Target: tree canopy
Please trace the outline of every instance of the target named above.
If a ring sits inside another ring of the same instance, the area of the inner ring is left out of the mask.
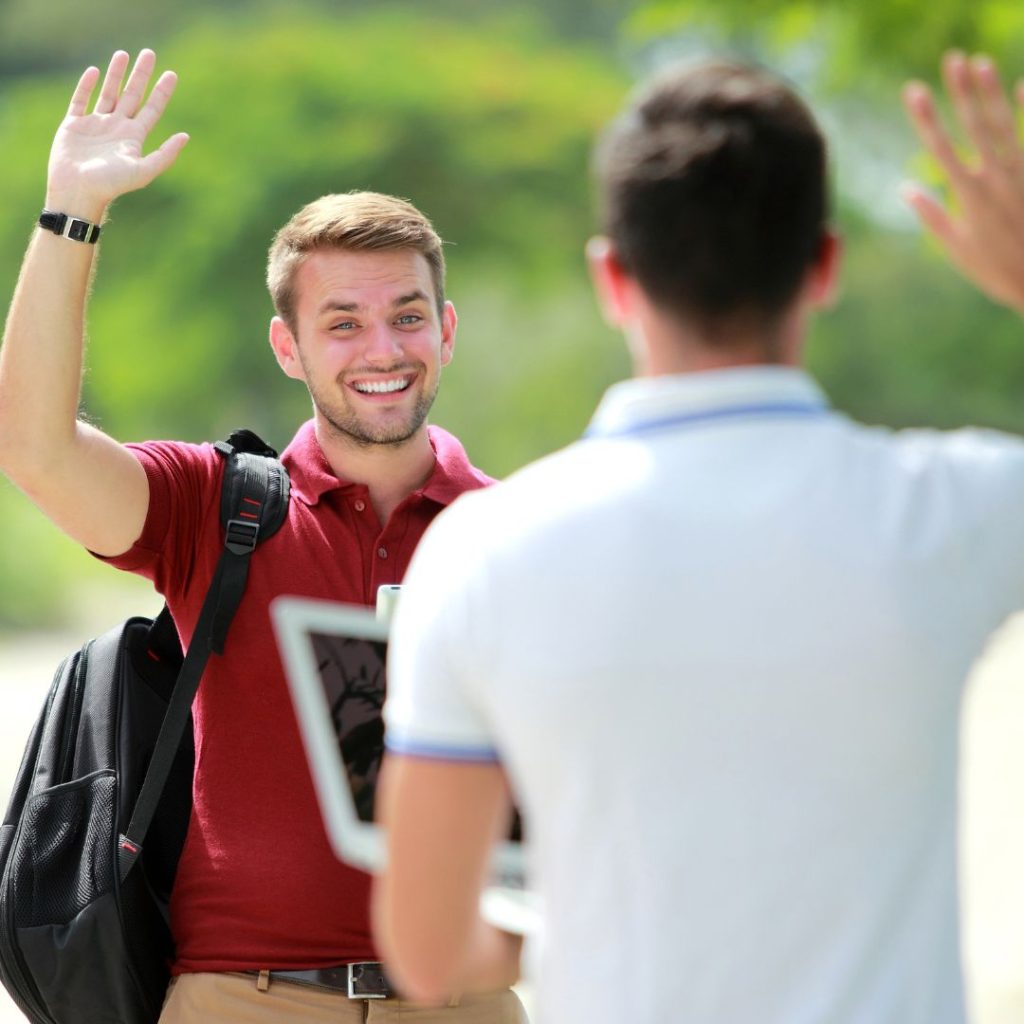
[[[581,247],[592,227],[587,165],[593,136],[620,101],[625,79],[589,47],[557,45],[530,24],[499,18],[486,29],[386,8],[344,20],[277,12],[240,27],[222,14],[201,19],[161,48],[157,58],[180,74],[180,86],[156,135],[187,129],[192,139],[176,165],[148,189],[119,199],[108,218],[91,306],[84,404],[87,415],[122,441],[147,437],[212,438],[247,424],[282,446],[310,411],[304,388],[280,374],[265,339],[272,308],[264,283],[266,251],[276,229],[303,204],[324,193],[366,188],[405,196],[430,215],[448,246],[448,292],[463,315],[456,360],[446,374],[435,418],[462,436],[477,463],[498,475],[580,434],[603,386],[627,370],[620,348],[607,340],[586,290]],[[0,150],[19,154],[0,177],[0,202],[9,215],[0,219],[0,273],[12,283],[42,195],[48,147],[77,76],[55,72],[24,77],[5,93],[0,112]],[[32,603],[2,587],[0,614],[21,615]],[[0,500],[21,507],[7,488]],[[573,365],[582,352],[585,370]]]
[[[708,0],[640,0],[629,17],[629,29],[636,39],[662,39],[688,32],[704,32],[734,47],[773,57],[797,47],[820,71],[821,79],[834,89],[860,90],[873,81],[889,82],[906,77],[935,78],[938,54],[951,47],[987,53],[1024,72],[1024,7],[1012,0],[935,0],[926,4],[903,0],[869,0],[855,4],[845,0],[729,0],[728,4]]]
[[[304,0],[285,9],[266,0],[186,0],[163,6],[11,0],[0,9],[0,150],[6,155],[0,185],[0,274],[11,288],[42,197],[48,146],[82,65],[104,62],[113,46],[155,45],[160,64],[178,70],[181,84],[159,132],[188,131],[193,138],[174,168],[147,190],[118,200],[107,224],[91,309],[84,405],[88,415],[122,441],[147,437],[212,438],[247,424],[282,446],[310,410],[304,388],[279,374],[265,340],[271,306],[263,282],[265,254],[274,231],[302,204],[323,193],[365,187],[408,197],[430,215],[448,244],[448,291],[460,313],[459,340],[433,418],[459,435],[480,467],[500,476],[580,435],[604,387],[630,371],[624,346],[600,323],[583,270],[582,247],[594,224],[588,169],[593,137],[623,101],[632,79],[670,58],[706,51],[754,56],[795,79],[822,117],[836,163],[836,222],[846,241],[843,300],[812,330],[809,361],[838,407],[875,424],[952,426],[966,421],[1024,431],[1024,354],[1018,321],[963,284],[899,209],[898,180],[910,170],[929,175],[898,107],[898,84],[909,75],[934,78],[940,52],[952,45],[991,52],[1011,74],[1024,72],[1024,8],[1005,0],[940,0],[925,6],[900,0],[734,0],[724,5],[705,0],[437,0],[428,7],[403,0],[350,0]],[[89,563],[2,480],[0,506],[8,539],[0,559],[0,626],[56,616],[68,580],[87,576]]]

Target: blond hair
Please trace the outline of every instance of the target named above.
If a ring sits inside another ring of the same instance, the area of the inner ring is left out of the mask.
[[[431,274],[439,316],[443,313],[445,266],[441,240],[427,217],[406,200],[375,192],[353,191],[348,193],[325,195],[302,208],[278,231],[269,250],[267,270],[267,284],[277,314],[295,331],[295,276],[306,258],[314,251],[331,248],[354,251],[410,249],[421,254],[427,261]]]

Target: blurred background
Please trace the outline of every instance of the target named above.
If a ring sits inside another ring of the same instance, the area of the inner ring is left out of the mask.
[[[193,138],[176,166],[146,191],[122,198],[110,213],[92,305],[84,407],[92,420],[121,440],[150,438],[213,439],[245,424],[282,448],[309,410],[305,390],[279,373],[265,340],[271,305],[263,283],[265,253],[275,230],[303,203],[325,192],[367,188],[404,195],[429,214],[448,244],[449,294],[460,314],[459,342],[432,419],[457,433],[477,464],[499,477],[579,436],[604,388],[630,371],[623,345],[599,322],[586,279],[581,248],[595,224],[588,164],[592,141],[637,79],[670,60],[710,52],[760,59],[795,82],[819,113],[833,149],[835,221],[847,244],[842,301],[813,330],[809,361],[837,407],[867,422],[897,426],[978,424],[1024,431],[1024,342],[1019,321],[961,283],[899,202],[899,183],[910,175],[942,188],[904,121],[897,96],[907,76],[934,81],[939,53],[953,45],[994,55],[1010,73],[1024,73],[1024,7],[1014,0],[933,0],[929,5],[883,0],[401,0],[177,0],[173,5],[145,0],[3,0],[0,10],[0,289],[5,307],[42,200],[49,143],[82,67],[105,62],[114,48],[155,47],[159,66],[177,70],[181,84],[157,135],[186,129]],[[19,493],[0,477],[0,675],[18,684],[8,721],[26,727],[43,695],[60,650],[131,609],[152,610],[153,596],[92,560],[51,528]],[[980,783],[968,780],[990,803],[977,848],[1016,849],[1024,807],[1007,782],[1022,775],[989,725],[975,745]],[[979,925],[989,960],[999,960],[1000,999],[1024,998],[1024,931],[1014,916],[1009,933]],[[982,703],[1011,750],[1024,716],[1012,652]],[[984,897],[1006,915],[1009,880]],[[14,731],[7,759],[15,768],[23,732]]]
[[[1024,72],[1024,7],[1004,0],[935,0],[930,5],[844,0],[432,0],[428,3],[343,0],[177,0],[176,4],[5,0],[0,12],[0,295],[8,295],[42,199],[49,143],[81,68],[104,63],[113,48],[155,47],[160,66],[178,70],[181,84],[158,133],[188,130],[193,139],[176,166],[147,190],[122,198],[111,212],[92,307],[84,407],[92,419],[121,440],[161,437],[206,440],[245,424],[282,447],[309,410],[304,388],[280,375],[265,340],[271,307],[263,282],[265,254],[273,233],[300,205],[325,192],[367,187],[408,197],[430,215],[448,244],[449,292],[461,315],[459,345],[433,418],[462,437],[477,464],[499,476],[578,437],[604,387],[629,371],[623,345],[602,326],[591,299],[581,250],[595,222],[588,164],[593,138],[638,77],[669,60],[710,51],[760,59],[795,81],[822,116],[834,153],[835,219],[847,242],[843,301],[815,329],[809,360],[838,407],[872,423],[945,426],[968,422],[1024,429],[1024,351],[1017,321],[963,285],[920,235],[898,197],[899,182],[910,173],[931,180],[898,106],[899,85],[909,74],[933,80],[940,51],[953,44],[994,53],[1008,69]],[[0,482],[0,630],[74,621],[81,586],[110,575],[57,535],[6,482]]]

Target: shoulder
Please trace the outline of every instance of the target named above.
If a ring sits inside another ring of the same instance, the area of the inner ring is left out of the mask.
[[[958,479],[984,486],[985,482],[1024,483],[1024,439],[1015,435],[989,429],[966,427],[954,430],[911,429],[895,430],[855,425],[852,434],[854,447],[867,456],[882,459],[904,476],[913,479]]]
[[[206,442],[199,444],[170,440],[148,440],[150,441],[128,443],[124,446],[141,462],[170,467],[194,467],[198,469],[205,467],[219,467],[221,460],[211,443]]]
[[[158,440],[129,444],[125,446],[141,464],[149,480],[152,497],[178,502],[191,499],[205,503],[211,493],[218,492],[223,473],[223,461],[210,443],[197,444],[178,441]]]
[[[572,524],[596,502],[600,502],[604,481],[611,480],[601,443],[580,442],[529,464],[502,481],[489,481],[489,485],[463,493],[436,518],[424,539],[437,556],[452,566],[462,558],[469,568],[498,551],[513,559],[519,544],[540,533],[557,534],[560,529],[572,529]]]

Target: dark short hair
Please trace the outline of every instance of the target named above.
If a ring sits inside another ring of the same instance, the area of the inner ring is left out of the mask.
[[[313,252],[328,249],[355,251],[373,251],[410,249],[423,255],[429,267],[439,316],[443,315],[445,300],[445,264],[441,240],[427,217],[406,200],[376,192],[353,191],[347,193],[326,195],[304,206],[276,234],[268,254],[267,283],[277,313],[295,331],[295,281],[299,268]]]
[[[808,108],[785,83],[763,70],[737,62],[717,60],[677,67],[654,79],[607,130],[597,150],[596,166],[604,231],[609,237],[623,266],[656,304],[685,321],[696,324],[711,341],[737,323],[771,325],[794,298],[808,268],[819,253],[828,214],[825,141]]]

